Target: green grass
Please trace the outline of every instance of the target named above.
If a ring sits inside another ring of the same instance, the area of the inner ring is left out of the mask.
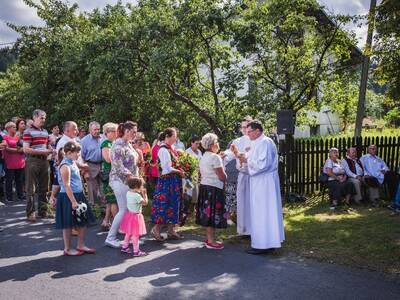
[[[286,236],[285,249],[303,256],[329,262],[348,265],[395,274],[400,274],[400,216],[394,215],[385,208],[357,207],[353,210],[343,209],[333,213],[329,211],[327,205],[314,200],[309,202],[304,205],[288,207],[285,214]]]
[[[374,208],[359,206],[349,209],[344,207],[335,212],[330,212],[327,202],[321,202],[320,197],[317,195],[301,205],[293,205],[285,207],[285,226],[286,240],[278,254],[296,255],[330,263],[335,263],[384,272],[392,274],[400,274],[400,215],[394,215],[385,208]],[[231,243],[250,243],[236,236],[235,226],[231,226],[224,230],[217,231],[218,238]],[[180,228],[180,232],[204,235],[205,231],[191,221],[185,226]]]

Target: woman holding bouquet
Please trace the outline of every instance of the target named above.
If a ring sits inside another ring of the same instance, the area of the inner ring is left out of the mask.
[[[160,229],[161,225],[168,225],[168,238],[173,239],[181,239],[182,237],[175,230],[175,226],[179,221],[179,216],[182,193],[182,183],[183,171],[177,168],[177,164],[178,154],[172,146],[176,141],[177,137],[175,129],[171,128],[166,128],[160,136],[160,140],[163,140],[158,151],[158,159],[160,167],[160,175],[155,190],[152,203],[151,216],[151,220],[154,225],[151,231],[153,237],[157,240],[163,240],[160,234]]]
[[[214,133],[209,133],[204,135],[201,141],[202,146],[206,151],[200,161],[200,173],[201,177],[198,202],[197,204],[196,219],[196,223],[202,226],[206,227],[206,234],[207,238],[204,245],[209,249],[220,250],[224,248],[223,243],[215,241],[215,228],[227,228],[227,213],[225,209],[225,204],[224,183],[227,178],[223,165],[222,158],[218,155],[219,149],[218,137]]]

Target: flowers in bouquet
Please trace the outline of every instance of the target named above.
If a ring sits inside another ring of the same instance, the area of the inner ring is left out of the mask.
[[[177,168],[181,169],[184,172],[186,180],[189,180],[189,184],[194,183],[192,184],[196,184],[198,182],[199,172],[199,162],[197,158],[190,154],[183,151],[179,151],[179,155],[177,161]]]

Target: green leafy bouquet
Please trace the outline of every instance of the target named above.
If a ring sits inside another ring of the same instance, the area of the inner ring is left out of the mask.
[[[179,155],[177,161],[177,168],[178,168],[184,172],[187,183],[185,184],[191,185],[192,189],[196,183],[197,184],[199,177],[199,163],[198,159],[194,156],[183,151],[178,151]]]

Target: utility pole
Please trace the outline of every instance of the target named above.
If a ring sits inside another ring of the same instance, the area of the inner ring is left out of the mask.
[[[355,128],[355,137],[361,137],[362,123],[365,112],[365,101],[367,85],[368,76],[370,60],[371,50],[375,18],[375,14],[376,0],[371,0],[369,13],[368,20],[368,31],[365,49],[363,57],[361,79],[359,92],[359,96],[357,112]]]

